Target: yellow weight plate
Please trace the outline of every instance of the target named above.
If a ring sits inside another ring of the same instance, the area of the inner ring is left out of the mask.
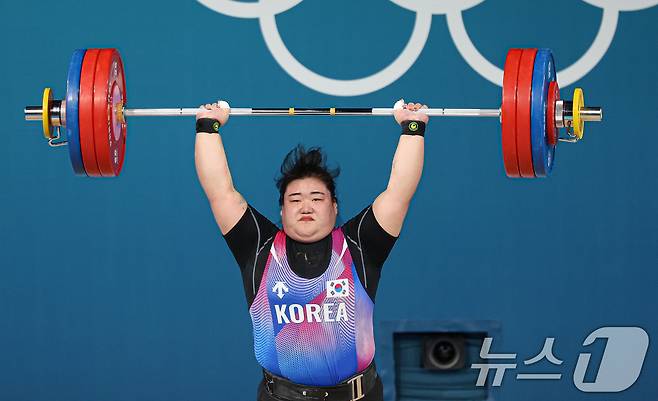
[[[574,133],[579,140],[583,138],[584,132],[584,122],[581,118],[580,114],[580,110],[584,107],[584,96],[583,92],[581,88],[575,88],[573,96],[572,102],[573,111],[572,109],[573,121],[573,125]]]
[[[47,139],[53,139],[52,133],[53,134],[52,126],[50,120],[50,109],[52,102],[52,93],[51,88],[45,88],[43,93],[42,102],[42,124],[44,137]]]

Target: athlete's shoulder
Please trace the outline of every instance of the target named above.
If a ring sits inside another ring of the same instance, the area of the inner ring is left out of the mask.
[[[362,226],[365,218],[368,213],[372,213],[372,204],[370,204],[365,207],[358,213],[345,222],[340,228],[342,229],[343,233],[349,236],[356,236],[360,226]]]
[[[249,237],[253,234],[259,235],[276,233],[279,229],[277,226],[250,204],[248,204],[246,209],[239,221],[231,230],[224,234],[224,238],[228,241],[234,238],[239,239],[244,236]]]

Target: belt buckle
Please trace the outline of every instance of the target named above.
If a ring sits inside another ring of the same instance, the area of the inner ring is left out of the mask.
[[[264,382],[265,387],[270,394],[274,394],[274,390],[273,386],[275,383],[272,376],[267,373],[264,371],[263,370],[264,375],[265,383]]]
[[[351,401],[356,401],[364,398],[363,383],[363,374],[359,374],[359,375],[347,381],[351,386],[352,396]]]

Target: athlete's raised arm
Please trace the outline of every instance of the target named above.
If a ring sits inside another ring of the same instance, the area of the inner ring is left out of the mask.
[[[405,104],[401,101],[402,107],[394,112],[395,121],[402,126],[402,131],[393,160],[390,177],[386,190],[377,197],[373,204],[373,212],[378,223],[390,234],[397,237],[401,230],[405,216],[422,174],[424,154],[424,133],[428,118],[426,114],[416,112],[421,108],[427,108],[427,106],[416,103]]]
[[[234,187],[219,129],[225,125],[228,120],[230,110],[225,102],[201,106],[197,115],[195,151],[195,165],[199,179],[211,206],[214,215],[222,234],[226,234],[237,223],[244,213],[247,207],[247,203],[240,193]]]

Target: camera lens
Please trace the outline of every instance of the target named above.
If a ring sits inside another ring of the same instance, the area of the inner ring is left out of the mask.
[[[457,362],[458,358],[458,352],[453,342],[444,340],[441,340],[436,343],[432,349],[432,357],[436,364],[444,368],[449,368]]]

